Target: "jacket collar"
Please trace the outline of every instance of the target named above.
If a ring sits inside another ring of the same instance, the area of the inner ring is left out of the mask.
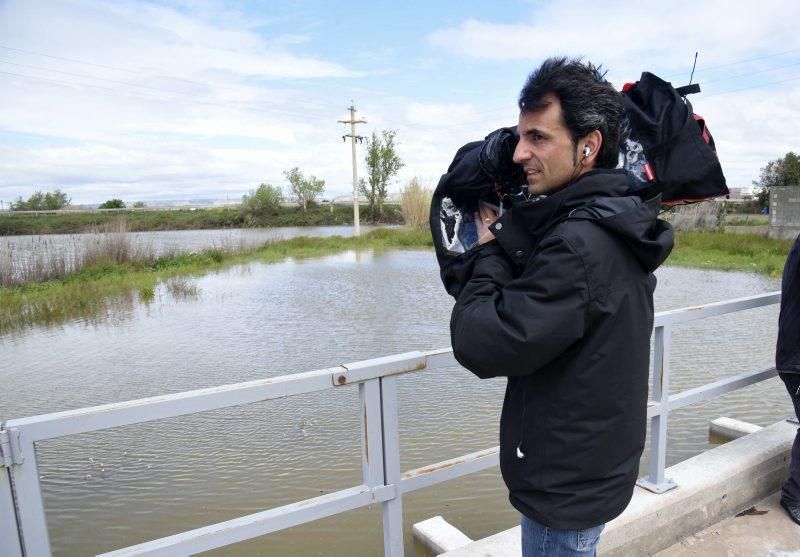
[[[579,208],[584,207],[601,197],[620,197],[625,195],[631,185],[632,176],[626,171],[621,169],[596,169],[583,174],[571,184],[554,194],[539,200],[520,203],[508,210],[490,228],[497,240],[508,254],[519,264],[523,264],[550,230]]]
[[[588,173],[563,190],[545,199],[515,206],[494,225],[495,236],[500,244],[517,264],[524,265],[546,235],[565,220],[586,220],[591,221],[613,234],[626,244],[645,269],[651,272],[664,262],[673,247],[674,237],[671,225],[657,218],[662,200],[660,195],[644,199],[638,195],[628,193],[634,179],[624,171],[612,170],[601,170]]]

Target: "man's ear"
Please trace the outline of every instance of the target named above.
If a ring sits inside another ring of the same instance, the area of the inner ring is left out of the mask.
[[[595,164],[596,158],[602,145],[602,135],[599,130],[595,130],[586,135],[578,142],[579,156],[579,160],[584,167],[592,168]]]

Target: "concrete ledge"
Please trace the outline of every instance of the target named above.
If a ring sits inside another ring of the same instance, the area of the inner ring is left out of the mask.
[[[762,427],[742,421],[725,417],[720,417],[710,422],[709,431],[710,437],[716,437],[725,440],[731,440],[736,439],[763,429]]]
[[[435,554],[439,554],[454,550],[465,546],[472,542],[472,540],[456,528],[443,519],[440,515],[413,525],[413,536],[430,551]]]
[[[800,233],[800,226],[777,226],[770,224],[767,233],[768,237],[781,240],[794,240]]]
[[[779,489],[787,478],[791,447],[797,430],[797,425],[782,421],[710,450],[667,469],[666,476],[676,481],[678,487],[660,495],[636,487],[631,502],[622,515],[607,524],[597,551],[604,556],[652,555],[684,538],[751,506]],[[447,557],[482,557],[519,556],[521,552],[520,541],[519,526],[472,543],[460,549],[446,553]]]

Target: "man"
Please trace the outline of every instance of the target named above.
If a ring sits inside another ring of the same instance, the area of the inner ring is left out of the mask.
[[[776,355],[776,368],[788,391],[794,406],[796,415],[800,418],[800,236],[798,236],[786,261],[782,281],[782,294]],[[800,526],[800,430],[798,430],[792,449],[789,478],[783,487],[780,502],[787,512],[791,520]]]
[[[528,79],[519,97],[519,141],[512,159],[524,168],[531,199],[513,206],[500,218],[483,206],[476,220],[481,246],[473,253],[468,278],[450,291],[457,296],[451,319],[452,346],[458,362],[481,378],[508,376],[500,429],[500,464],[512,505],[522,513],[522,555],[554,555],[593,554],[604,524],[624,511],[632,495],[645,438],[650,336],[653,322],[654,271],[666,258],[674,244],[671,227],[657,218],[661,198],[643,199],[627,194],[634,178],[617,167],[623,106],[621,96],[592,64],[558,57],[545,61]]]

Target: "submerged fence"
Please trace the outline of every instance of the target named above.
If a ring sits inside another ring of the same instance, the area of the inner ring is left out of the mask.
[[[457,364],[450,349],[423,352],[411,352],[303,373],[13,420],[0,425],[0,553],[4,556],[46,556],[51,555],[35,450],[36,442],[88,432],[327,390],[358,384],[361,421],[362,483],[343,490],[110,552],[106,556],[154,555],[165,556],[196,554],[379,502],[382,506],[385,555],[395,557],[403,554],[402,494],[499,465],[498,446],[404,472],[400,468],[397,380],[404,373],[433,370]],[[655,314],[653,387],[647,415],[651,422],[650,473],[639,481],[640,486],[660,494],[676,485],[664,476],[668,412],[693,403],[707,400],[775,376],[775,368],[743,372],[669,397],[671,328],[682,323],[779,303],[780,291],[766,294]]]

